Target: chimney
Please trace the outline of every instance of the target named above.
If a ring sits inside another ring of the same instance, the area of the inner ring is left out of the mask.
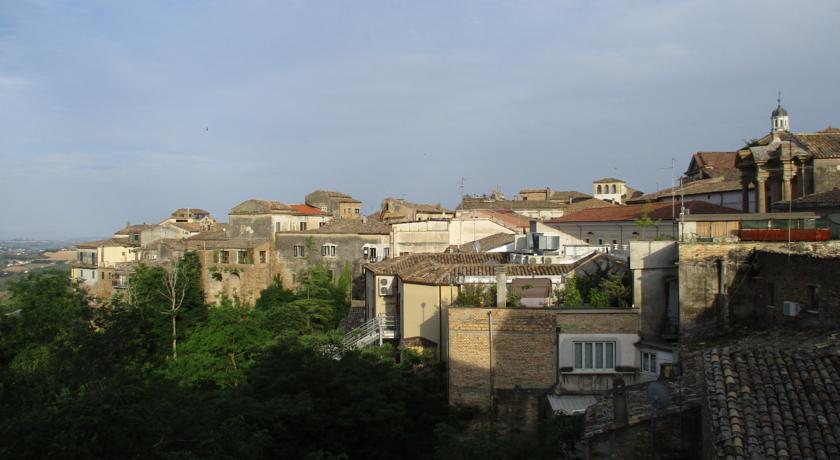
[[[503,265],[498,265],[495,269],[497,288],[496,294],[497,296],[497,308],[505,308],[506,306],[507,291],[506,286],[507,282],[506,277],[506,267]]]
[[[615,429],[627,426],[628,420],[627,406],[625,384],[622,378],[619,377],[613,380],[613,391],[614,415],[613,428]]]

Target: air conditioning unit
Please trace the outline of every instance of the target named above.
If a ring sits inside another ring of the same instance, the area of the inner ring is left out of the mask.
[[[393,295],[393,288],[394,278],[383,278],[379,280],[379,285],[378,287],[380,296],[384,296]]]
[[[791,317],[794,317],[798,316],[802,308],[801,304],[796,302],[788,301],[783,301],[783,315]]]

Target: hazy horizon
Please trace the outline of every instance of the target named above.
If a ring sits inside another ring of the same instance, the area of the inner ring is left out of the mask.
[[[672,157],[680,175],[695,150],[737,150],[745,140],[767,134],[778,89],[793,131],[813,131],[840,124],[840,26],[840,3],[828,0],[798,3],[767,1],[588,2],[584,1],[327,2],[291,1],[182,2],[30,1],[0,2],[0,211],[0,238],[62,238],[110,234],[126,223],[158,222],[178,207],[201,207],[226,222],[228,210],[248,197],[299,203],[314,189],[340,190],[361,200],[368,215],[388,196],[455,207],[459,201],[459,180],[463,176],[465,193],[483,194],[498,186],[510,197],[523,188],[546,187],[590,193],[592,180],[615,175],[645,193],[670,185]]]

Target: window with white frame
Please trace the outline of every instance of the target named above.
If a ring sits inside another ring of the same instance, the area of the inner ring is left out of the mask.
[[[656,374],[658,375],[657,358],[656,352],[642,351],[641,354],[641,368],[642,372]]]
[[[615,342],[574,342],[574,366],[576,370],[610,370],[615,368]]]
[[[302,245],[295,245],[294,248],[294,257],[299,258],[303,258],[305,255],[305,247]]]
[[[321,248],[322,256],[325,257],[335,257],[336,255],[336,245],[334,244],[324,244]]]

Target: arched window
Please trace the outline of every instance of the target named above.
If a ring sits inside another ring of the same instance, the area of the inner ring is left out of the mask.
[[[597,187],[597,193],[600,194],[602,193],[602,187],[603,186],[599,185]]]
[[[617,193],[616,190],[616,186],[614,183],[612,186],[611,193],[613,193],[613,194]]]

